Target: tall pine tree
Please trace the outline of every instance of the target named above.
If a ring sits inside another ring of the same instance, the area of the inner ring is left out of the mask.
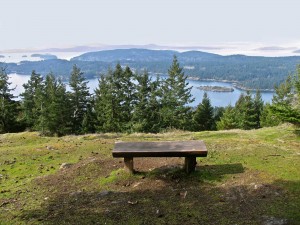
[[[3,133],[15,131],[16,123],[16,119],[18,114],[17,103],[14,99],[15,98],[11,92],[15,89],[9,87],[11,83],[9,82],[9,78],[4,68],[0,68],[0,133]]]
[[[172,64],[168,71],[168,78],[163,82],[162,89],[162,97],[161,101],[162,105],[161,115],[163,122],[163,128],[168,128],[185,129],[191,125],[187,122],[191,120],[190,115],[191,108],[186,105],[194,101],[192,97],[191,92],[192,87],[188,87],[187,77],[184,73],[182,68],[180,66],[176,56],[174,56]]]
[[[261,92],[258,90],[257,89],[254,100],[253,101],[255,112],[255,120],[256,124],[255,128],[260,128],[261,126],[261,122],[260,124],[261,119],[262,111],[263,113],[264,103],[262,99]]]
[[[202,102],[198,105],[196,111],[194,112],[193,119],[194,130],[196,131],[211,130],[213,127],[214,122],[213,113],[213,108],[211,105],[210,100],[206,92],[205,92],[203,96]]]
[[[83,129],[82,127],[83,123],[83,120],[87,111],[88,103],[89,105],[90,95],[89,90],[87,86],[88,81],[86,81],[83,75],[83,72],[75,65],[74,64],[71,74],[69,84],[71,89],[70,98],[70,102],[72,110],[72,133],[78,134],[83,133]]]
[[[59,135],[57,136],[64,135],[70,133],[70,123],[71,111],[70,102],[67,94],[65,85],[63,84],[61,80],[57,80],[51,73],[46,76],[45,83],[44,101],[43,111],[39,118],[43,121],[42,130],[44,133],[48,133],[52,135]]]
[[[297,103],[297,98],[299,99],[300,92],[299,91],[300,69],[300,67],[298,67],[296,79],[294,82],[291,76],[288,76],[288,77],[285,82],[281,83],[279,86],[275,87],[275,91],[276,91],[275,95],[273,96],[271,108],[272,113],[283,122],[289,122],[299,126],[300,124],[300,110],[299,103]]]
[[[160,83],[159,79],[152,81],[147,71],[145,71],[140,75],[136,75],[137,84],[136,87],[136,100],[133,112],[132,121],[133,119],[133,130],[137,132],[153,132],[155,133],[159,131],[160,127],[160,108],[159,97],[160,99],[159,84]]]
[[[42,109],[41,106],[41,99],[44,86],[42,75],[38,74],[33,70],[31,74],[31,76],[28,82],[24,84],[23,83],[24,91],[21,95],[22,99],[23,118],[25,121],[27,129],[31,129],[35,130],[37,128],[38,120],[39,117]]]
[[[235,108],[229,105],[229,106],[226,107],[224,112],[220,119],[221,120],[217,122],[217,129],[220,130],[225,130],[234,129],[239,127],[239,125],[236,118],[236,113]]]

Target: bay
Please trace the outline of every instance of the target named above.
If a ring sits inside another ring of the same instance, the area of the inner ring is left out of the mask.
[[[246,91],[234,87],[232,83],[221,82],[211,81],[203,81],[189,80],[189,87],[192,87],[191,93],[195,101],[189,105],[193,106],[197,106],[202,101],[203,95],[205,91],[199,89],[196,87],[203,86],[216,86],[231,87],[235,90],[232,92],[215,92],[207,91],[208,97],[210,98],[212,106],[222,106],[224,107],[230,105],[228,104],[234,105],[242,93],[246,93]],[[13,92],[14,95],[17,96],[25,90],[22,85],[28,81],[30,77],[29,75],[9,74],[10,80],[8,81],[12,82],[11,87],[16,89]],[[262,92],[262,98],[265,103],[271,103],[274,92]],[[92,79],[88,81],[88,86],[93,93],[98,86],[98,79]],[[68,86],[67,84],[67,90],[70,90]],[[256,92],[251,92],[254,94]],[[161,77],[164,78],[164,76]]]

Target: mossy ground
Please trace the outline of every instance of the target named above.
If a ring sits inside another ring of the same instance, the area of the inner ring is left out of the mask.
[[[42,137],[33,132],[0,135],[0,224],[263,224],[270,220],[282,221],[287,224],[300,224],[300,138],[291,125],[283,125],[279,127],[248,131],[237,130],[213,132],[173,132],[158,134],[98,134],[78,136],[54,137]],[[133,141],[187,140],[205,140],[209,153],[207,158],[197,158],[198,165],[195,173],[186,175],[181,169],[184,160],[179,158],[134,158],[135,168],[140,172],[131,175],[124,171],[122,159],[112,159],[111,152],[116,140]],[[64,169],[59,169],[62,163],[72,163]]]

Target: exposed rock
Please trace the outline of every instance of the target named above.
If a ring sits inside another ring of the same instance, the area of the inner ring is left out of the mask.
[[[158,208],[156,211],[157,218],[158,216],[160,218],[164,216],[164,215]]]
[[[46,146],[47,150],[54,150],[55,148],[51,146]]]
[[[137,201],[128,201],[128,204],[135,205],[139,202]]]
[[[59,169],[65,169],[69,168],[74,164],[68,163],[63,163],[61,164]]]
[[[182,191],[184,192],[180,192],[180,195],[182,199],[185,199],[187,194],[187,191]]]
[[[286,219],[274,218],[276,217],[263,216],[263,225],[283,225],[288,224],[288,220]]]

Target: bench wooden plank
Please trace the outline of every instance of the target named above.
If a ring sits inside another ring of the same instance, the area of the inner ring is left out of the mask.
[[[196,157],[207,157],[207,150],[205,145],[203,141],[164,141],[162,142],[116,142],[114,148],[112,152],[113,157],[124,157],[124,161],[125,167],[128,171],[132,173],[134,172],[133,165],[133,157],[185,157],[184,169],[187,173],[194,172],[196,164]]]
[[[205,145],[203,141],[174,141],[152,142],[116,142],[114,148],[112,152],[113,157],[171,157],[185,157],[189,156],[202,157],[207,157],[207,150]]]

